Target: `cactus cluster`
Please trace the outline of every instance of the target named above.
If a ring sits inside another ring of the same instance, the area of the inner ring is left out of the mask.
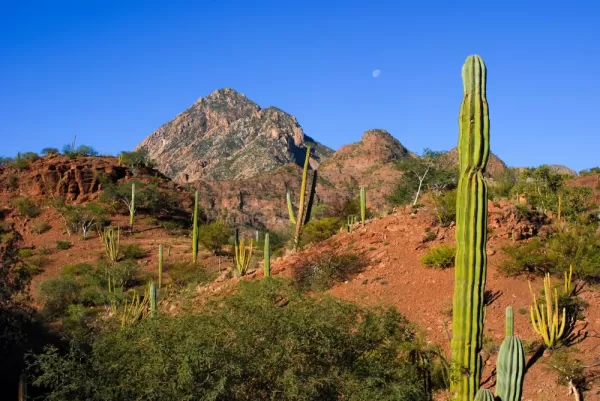
[[[533,304],[530,308],[530,315],[531,321],[534,331],[541,336],[546,346],[550,348],[554,347],[559,339],[561,339],[565,331],[567,317],[566,314],[566,308],[562,308],[562,314],[559,319],[558,293],[557,289],[552,290],[550,275],[546,274],[544,281],[544,286],[545,304],[538,303],[537,298],[531,287],[530,281],[529,286],[533,299]],[[565,282],[564,287],[565,291],[569,289],[570,284],[567,280],[565,275]]]
[[[316,190],[317,176],[317,170],[314,170],[313,177],[309,194],[308,202],[306,202],[306,191],[308,176],[308,171],[310,158],[311,146],[307,146],[305,159],[303,169],[297,216],[294,214],[292,202],[289,192],[286,193],[286,200],[290,223],[295,225],[294,245],[294,249],[298,249],[300,245],[301,236],[303,228],[310,220],[312,207]]]
[[[104,229],[99,233],[100,239],[104,247],[105,253],[108,259],[113,263],[117,261],[119,256],[120,234],[120,228],[116,228],[112,226],[102,228]]]
[[[239,233],[237,229],[235,235],[234,251],[236,271],[239,276],[242,276],[246,274],[249,268],[251,261],[253,250],[253,240],[250,238],[248,246],[246,243],[246,239],[242,237],[240,240]]]

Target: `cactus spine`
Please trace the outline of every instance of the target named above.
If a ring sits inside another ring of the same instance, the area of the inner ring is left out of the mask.
[[[480,389],[476,394],[474,401],[495,401],[494,393],[490,390],[486,389]]]
[[[459,142],[458,147],[460,175],[457,192],[457,201],[455,281],[453,304],[453,336],[451,344],[452,360],[451,392],[455,401],[472,401],[479,388],[482,370],[482,359],[480,353],[482,346],[484,307],[484,293],[487,269],[486,243],[487,239],[487,186],[482,173],[487,164],[489,153],[489,117],[486,96],[486,68],[482,59],[477,55],[467,57],[462,69],[464,96],[461,106],[459,118]]]
[[[198,247],[198,202],[199,196],[198,191],[195,191],[194,209],[193,216],[193,231],[192,236],[193,242],[192,241],[193,260],[193,264],[197,263]]]
[[[130,213],[129,224],[131,228],[133,228],[135,211],[135,183],[132,183],[131,203],[130,206]]]
[[[537,298],[531,287],[531,283],[529,283],[530,291],[533,297],[533,304],[530,308],[530,317],[534,331],[542,337],[547,347],[552,348],[563,335],[565,330],[566,322],[566,308],[563,308],[561,318],[559,321],[558,292],[556,288],[554,290],[554,301],[552,295],[552,289],[550,275],[546,274],[544,281],[544,286],[545,304],[538,304]]]
[[[264,246],[264,277],[270,277],[271,273],[270,252],[270,243],[269,232],[265,233]]]
[[[522,396],[524,372],[525,368],[525,353],[523,345],[520,339],[514,336],[514,319],[512,307],[506,307],[506,336],[501,345],[499,350],[497,362],[497,374],[496,395],[503,401],[520,401]]]
[[[366,190],[363,186],[360,189],[360,212],[361,222],[363,226],[365,224],[366,216]]]
[[[158,288],[160,289],[162,286],[162,282],[163,262],[163,246],[161,243],[159,246],[158,265]]]

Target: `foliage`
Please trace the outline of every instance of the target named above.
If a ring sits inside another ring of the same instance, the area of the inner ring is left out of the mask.
[[[136,193],[135,196],[135,207],[136,211],[142,211],[152,215],[169,214],[177,209],[177,199],[166,191],[162,191],[156,183],[145,184],[138,181],[125,181],[118,184],[109,183],[103,187],[103,190],[100,196],[100,201],[110,205],[119,211],[129,213],[132,189],[132,184],[135,184]]]
[[[444,190],[450,190],[456,187],[458,179],[458,170],[453,167],[448,167],[443,156],[444,152],[433,151],[429,149],[425,149],[421,157],[406,157],[399,160],[396,165],[397,170],[402,171],[402,175],[396,185],[388,199],[389,202],[395,205],[417,204],[421,194],[428,188],[438,194]]]
[[[223,221],[219,219],[206,225],[202,225],[199,229],[198,236],[198,240],[201,245],[212,252],[215,255],[221,252],[222,247],[227,244],[231,234],[231,228]]]
[[[572,264],[575,277],[592,282],[600,282],[600,237],[596,232],[594,225],[570,224],[562,229],[550,234],[547,239],[536,237],[525,243],[502,248],[507,257],[499,269],[509,275],[516,275],[524,273],[532,273],[540,275],[547,273],[562,275]]]
[[[21,154],[19,153],[15,159],[13,159],[10,165],[18,170],[23,170],[27,169],[30,165],[30,160],[23,158]]]
[[[337,254],[329,251],[299,260],[296,264],[292,266],[292,272],[293,284],[298,288],[302,290],[308,290],[323,291],[329,288],[336,282],[343,282],[348,280],[365,269],[365,262],[359,255],[352,253]]]
[[[42,234],[50,230],[52,227],[50,224],[44,221],[36,221],[31,224],[31,231],[36,234]]]
[[[11,302],[14,297],[24,294],[27,290],[31,277],[27,269],[20,260],[18,244],[21,238],[17,232],[12,232],[12,235],[6,239],[0,247],[0,307],[5,304]]]
[[[107,210],[95,202],[91,202],[84,205],[71,205],[63,204],[57,207],[58,212],[62,215],[65,223],[65,228],[69,234],[81,232],[84,238],[86,239],[91,229],[95,227],[99,229],[103,227],[109,223]]]
[[[338,232],[344,224],[344,220],[334,217],[326,217],[319,220],[314,220],[305,225],[303,232],[302,241],[302,246],[315,242],[323,241]]]
[[[437,220],[440,225],[445,227],[456,221],[456,190],[448,190],[450,191],[445,191],[438,195],[437,196],[434,192],[430,192],[431,196],[434,206]]]
[[[150,159],[148,153],[146,149],[141,149],[137,151],[122,151],[118,156],[121,165],[128,166],[131,170],[135,170],[141,167],[154,167],[155,163]]]
[[[539,167],[526,169],[521,173],[517,182],[513,188],[512,193],[518,195],[525,195],[527,202],[537,210],[547,214],[549,213],[558,214],[559,210],[559,196],[560,198],[560,213],[562,217],[571,222],[576,221],[581,214],[589,210],[593,206],[592,201],[592,192],[590,188],[578,186],[572,186],[570,187],[566,185],[567,175],[556,173],[551,170],[549,166],[544,165]]]
[[[407,353],[414,348],[415,337],[405,318],[393,309],[381,310],[365,309],[330,298],[318,300],[300,294],[282,285],[280,280],[263,280],[242,283],[238,292],[208,304],[197,314],[184,313],[177,316],[160,316],[120,330],[101,332],[90,345],[91,350],[73,343],[65,356],[52,346],[33,360],[30,367],[34,377],[34,385],[48,388],[47,400],[97,401],[124,400],[219,400],[238,401],[265,400],[298,401],[312,400],[333,401],[342,398],[350,401],[391,400],[419,401],[429,399],[420,385],[417,368],[407,360]]]
[[[66,250],[70,249],[73,245],[71,242],[67,241],[57,240],[56,243],[56,249],[59,250]]]
[[[21,197],[14,200],[14,204],[18,211],[21,216],[27,217],[31,218],[36,217],[42,212],[38,204],[29,198],[27,197]]]
[[[46,156],[51,155],[59,154],[59,149],[51,147],[47,147],[42,149],[41,153]]]
[[[81,145],[73,150],[73,144],[67,144],[63,146],[62,153],[72,159],[74,159],[80,156],[98,156],[99,154],[93,147],[86,145]]]
[[[210,273],[204,267],[198,264],[183,262],[179,262],[177,263],[171,263],[167,264],[165,270],[172,282],[174,284],[180,287],[190,286],[194,286],[211,282],[215,275]]]
[[[592,168],[581,170],[579,173],[579,175],[583,176],[587,176],[591,175],[600,174],[600,167],[592,167]]]
[[[421,259],[421,261],[425,266],[443,269],[448,268],[454,266],[455,261],[456,247],[448,245],[440,245],[435,247],[430,248],[425,255]]]
[[[126,244],[121,249],[122,256],[124,260],[135,260],[144,258],[148,255],[148,251],[142,249],[139,245],[135,244]]]
[[[496,200],[510,197],[513,188],[518,181],[519,176],[518,172],[514,169],[510,168],[506,168],[499,177],[497,177],[492,181],[490,182],[488,194],[488,199]]]

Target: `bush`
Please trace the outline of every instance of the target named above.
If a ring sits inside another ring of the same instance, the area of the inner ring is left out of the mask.
[[[327,217],[322,219],[311,221],[305,225],[302,233],[301,242],[302,247],[310,243],[322,241],[337,233],[344,224],[344,223],[341,219],[334,217]]]
[[[500,267],[501,271],[509,275],[518,275],[524,273],[530,273],[542,275],[548,273],[560,275],[569,270],[569,266],[573,266],[574,276],[592,282],[600,282],[600,236],[596,233],[593,225],[570,224],[560,231],[553,233],[545,240],[537,237],[523,244],[504,247],[503,250],[507,257]]]
[[[198,240],[201,245],[215,254],[219,253],[224,245],[226,245],[231,235],[231,228],[221,220],[218,220],[206,225],[202,225],[199,229],[198,236]]]
[[[26,152],[21,155],[23,159],[24,159],[30,162],[33,162],[39,159],[39,155],[37,153],[33,152]]]
[[[165,267],[165,271],[171,280],[173,284],[182,287],[193,285],[193,286],[210,282],[214,279],[214,274],[209,273],[204,266],[196,264],[183,262],[168,264]]]
[[[58,149],[56,148],[51,147],[47,147],[47,148],[42,149],[41,153],[46,156],[59,154],[60,153]]]
[[[430,248],[425,255],[421,259],[421,261],[425,266],[443,269],[448,268],[454,266],[455,260],[456,247],[448,245],[440,245],[435,247]]]
[[[436,196],[432,191],[431,196],[433,201],[437,219],[439,224],[444,227],[449,225],[455,221],[456,217],[456,204],[457,194],[456,190],[449,190],[451,191],[446,191],[441,194]]]
[[[342,398],[349,401],[378,400],[424,401],[429,399],[416,365],[408,359],[415,347],[415,335],[405,318],[394,309],[379,310],[363,308],[327,297],[321,301],[302,295],[282,285],[280,280],[271,279],[254,282],[243,282],[236,293],[207,304],[199,314],[183,313],[176,316],[160,316],[120,330],[104,331],[94,338],[88,350],[74,342],[66,355],[62,356],[56,348],[49,348],[32,361],[33,385],[48,388],[48,400],[94,401],[141,400],[216,400],[243,401],[273,399],[284,401],[336,401]]]
[[[358,255],[353,253],[337,254],[330,252],[326,252],[298,261],[292,268],[292,283],[298,288],[302,290],[308,290],[323,291],[330,288],[336,282],[344,282],[348,280],[365,269],[366,264],[362,258]]]
[[[129,259],[134,260],[141,259],[148,256],[148,252],[142,249],[139,245],[135,244],[127,244],[121,248],[121,252],[125,260]]]
[[[37,203],[26,197],[22,197],[15,200],[15,206],[21,216],[32,218],[38,216],[41,212],[40,208]]]
[[[31,224],[31,231],[36,234],[42,234],[50,230],[52,227],[51,225],[44,221],[36,221]]]
[[[22,157],[21,154],[18,154],[16,159],[14,159],[10,165],[18,170],[23,170],[27,169],[30,165],[30,161],[29,160]]]
[[[98,156],[98,152],[92,147],[85,145],[81,145],[77,148],[73,149],[73,144],[68,144],[63,146],[63,154],[67,156],[71,159],[75,159],[79,156]]]
[[[70,249],[73,245],[71,242],[67,241],[57,240],[56,243],[56,249],[59,250],[66,250]]]

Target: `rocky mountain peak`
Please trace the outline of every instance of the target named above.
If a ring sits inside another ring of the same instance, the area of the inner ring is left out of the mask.
[[[302,164],[304,149],[308,142],[313,146],[312,164],[317,165],[334,151],[306,136],[296,118],[275,107],[262,108],[244,95],[230,88],[224,88],[215,91],[198,101],[171,121],[162,126],[140,143],[136,149],[146,149],[160,171],[179,182],[189,182],[199,180],[224,180],[248,178],[288,163]]]

